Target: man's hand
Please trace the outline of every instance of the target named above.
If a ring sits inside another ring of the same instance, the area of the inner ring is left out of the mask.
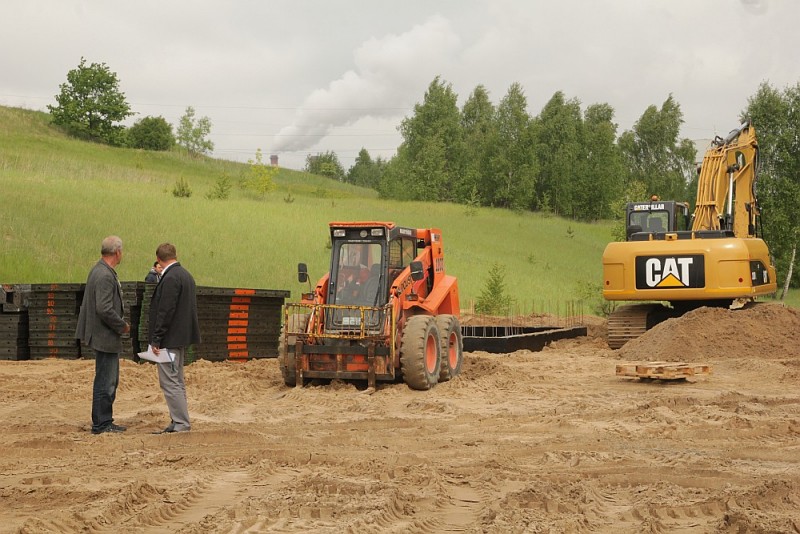
[[[122,333],[125,334],[130,332],[130,325],[127,323],[126,323]]]
[[[160,349],[159,347],[155,345],[151,345],[152,351],[155,355],[159,355]]]

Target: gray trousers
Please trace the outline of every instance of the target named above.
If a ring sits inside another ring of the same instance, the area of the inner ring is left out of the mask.
[[[159,383],[164,395],[175,431],[188,431],[191,427],[190,423],[184,376],[184,360],[186,349],[185,348],[168,349],[175,356],[174,363],[158,363]]]

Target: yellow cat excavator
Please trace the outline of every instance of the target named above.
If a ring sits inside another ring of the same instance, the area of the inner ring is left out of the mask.
[[[776,291],[776,273],[766,244],[757,234],[757,224],[760,220],[755,188],[759,166],[758,149],[754,128],[747,122],[724,138],[717,137],[706,152],[700,169],[695,209],[689,229],[688,205],[682,203],[654,201],[629,204],[626,211],[626,241],[609,243],[603,254],[603,298],[612,301],[646,301],[619,307],[608,318],[608,343],[611,348],[618,348],[660,322],[702,306],[720,306],[735,307]]]

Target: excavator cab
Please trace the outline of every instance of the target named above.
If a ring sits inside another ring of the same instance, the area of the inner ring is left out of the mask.
[[[649,240],[652,233],[657,239],[659,234],[663,234],[667,232],[681,232],[690,230],[689,204],[684,202],[664,201],[655,199],[649,202],[638,202],[628,203],[626,209],[626,241],[636,241]]]

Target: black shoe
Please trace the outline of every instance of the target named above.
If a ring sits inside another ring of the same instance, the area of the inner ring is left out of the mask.
[[[121,425],[117,425],[113,423],[111,424],[111,428],[113,428],[115,432],[123,432],[127,430],[127,427]]]
[[[175,431],[174,427],[174,423],[170,423],[167,427],[160,431],[153,432],[153,434],[171,433]]]
[[[113,433],[120,433],[124,431],[124,427],[121,427],[117,425],[111,424],[111,425],[98,429],[91,429],[92,434]]]

